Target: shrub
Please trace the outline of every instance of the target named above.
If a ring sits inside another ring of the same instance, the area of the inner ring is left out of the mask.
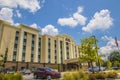
[[[72,74],[69,72],[68,72],[64,74],[63,79],[64,80],[73,80]]]
[[[107,74],[107,78],[116,78],[117,77],[117,73],[115,72],[108,72]]]
[[[0,80],[2,80],[2,79],[4,75],[3,73],[0,73]]]
[[[88,80],[88,75],[86,74],[82,71],[74,71],[72,72],[68,72],[64,74],[63,79],[64,80]]]
[[[89,80],[96,80],[96,78],[95,74],[89,74]]]
[[[17,73],[13,74],[0,74],[0,80],[23,80],[23,78],[21,74]],[[1,78],[1,76],[2,76],[2,77]]]
[[[95,77],[97,78],[95,79],[105,79],[107,75],[104,73],[96,73]]]
[[[89,78],[88,74],[84,73],[81,69],[78,73],[80,77],[79,80],[88,80]]]

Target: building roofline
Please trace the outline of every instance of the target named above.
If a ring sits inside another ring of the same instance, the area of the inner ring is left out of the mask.
[[[7,21],[1,20],[0,18],[0,23],[7,24],[7,25],[11,25],[11,23]]]
[[[41,32],[41,30],[36,29],[29,26],[23,24],[19,24],[18,27],[21,28],[25,28],[23,27],[28,28],[34,30],[38,32]]]

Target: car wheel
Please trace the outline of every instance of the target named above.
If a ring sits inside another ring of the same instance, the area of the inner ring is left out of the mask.
[[[38,77],[35,73],[34,78],[35,79],[39,78]]]
[[[51,80],[51,76],[49,74],[47,77],[47,80]]]

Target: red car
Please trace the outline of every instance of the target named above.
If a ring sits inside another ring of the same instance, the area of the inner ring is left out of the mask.
[[[53,70],[53,69],[45,67],[41,67],[43,68],[37,68],[34,72],[34,77],[35,79],[40,78],[48,78],[46,79],[51,80],[53,78],[60,78],[61,76],[62,75],[58,72]]]

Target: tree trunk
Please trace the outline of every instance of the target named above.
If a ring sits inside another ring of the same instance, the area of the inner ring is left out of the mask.
[[[93,68],[93,64],[91,60],[90,63],[91,61],[92,72],[95,73]]]

